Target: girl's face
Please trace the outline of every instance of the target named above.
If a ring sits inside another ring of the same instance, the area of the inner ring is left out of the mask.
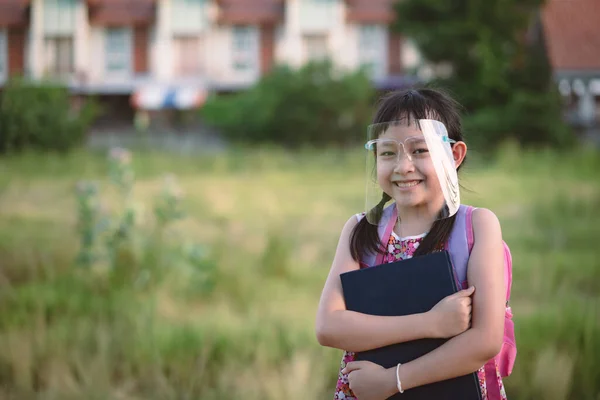
[[[400,208],[408,208],[421,206],[434,207],[440,210],[444,203],[444,196],[423,134],[417,126],[412,125],[391,125],[384,133],[379,136],[380,141],[377,147],[377,180],[383,191],[392,197]],[[391,139],[388,143],[385,139]]]

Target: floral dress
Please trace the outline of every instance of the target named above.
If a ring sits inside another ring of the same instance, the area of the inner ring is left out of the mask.
[[[383,261],[387,263],[405,259],[411,258],[414,253],[419,246],[425,234],[414,236],[399,238],[393,231],[388,243],[388,251]],[[338,376],[334,400],[357,400],[350,388],[347,374],[342,374],[341,370],[345,367],[347,363],[355,360],[355,354],[346,350],[343,355]],[[484,369],[483,365],[477,372],[483,400],[487,400],[487,392]],[[498,366],[496,366],[496,374],[500,391],[501,400],[507,400],[502,380],[498,370]]]

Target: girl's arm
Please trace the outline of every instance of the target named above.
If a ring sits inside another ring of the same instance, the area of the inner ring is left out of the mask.
[[[444,308],[439,307],[432,311],[415,315],[389,317],[383,316],[374,316],[346,310],[339,274],[349,271],[359,269],[359,264],[352,259],[349,248],[350,236],[352,230],[357,223],[356,217],[351,217],[344,226],[330,272],[325,283],[317,313],[316,324],[316,335],[320,345],[356,352],[369,350],[397,343],[425,338],[453,336],[467,329],[470,304],[468,297],[461,299],[457,297],[443,303]]]
[[[475,286],[471,329],[451,339],[435,350],[417,359],[400,366],[399,373],[403,389],[407,389],[468,374],[476,371],[499,353],[502,345],[505,308],[504,257],[501,229],[497,217],[488,209],[478,209],[473,212],[472,220],[475,239],[474,246],[468,264],[467,276],[470,285]],[[396,385],[395,367],[386,371],[389,377],[390,384]]]

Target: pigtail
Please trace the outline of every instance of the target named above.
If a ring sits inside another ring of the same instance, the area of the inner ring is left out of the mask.
[[[355,226],[351,234],[350,241],[350,249],[352,257],[355,261],[360,262],[361,257],[364,252],[369,252],[374,254],[386,252],[385,250],[381,245],[381,239],[378,232],[378,225],[371,224],[368,220],[380,222],[383,215],[385,204],[392,199],[387,193],[383,193],[381,201],[372,209],[367,212],[370,217],[364,216]]]
[[[450,236],[457,215],[450,216],[452,217],[436,220],[433,224],[428,234],[423,239],[423,240],[413,255],[414,257],[431,253],[443,250]]]

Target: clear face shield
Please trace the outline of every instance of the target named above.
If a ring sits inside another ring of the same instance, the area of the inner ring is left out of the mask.
[[[439,121],[428,119],[408,119],[369,125],[368,130],[368,140],[365,145],[367,162],[366,169],[367,178],[365,211],[367,222],[378,225],[383,209],[395,203],[398,211],[398,216],[401,221],[403,216],[431,222],[453,216],[459,208],[460,198],[457,173],[451,146],[455,140],[449,139],[445,125]]]

